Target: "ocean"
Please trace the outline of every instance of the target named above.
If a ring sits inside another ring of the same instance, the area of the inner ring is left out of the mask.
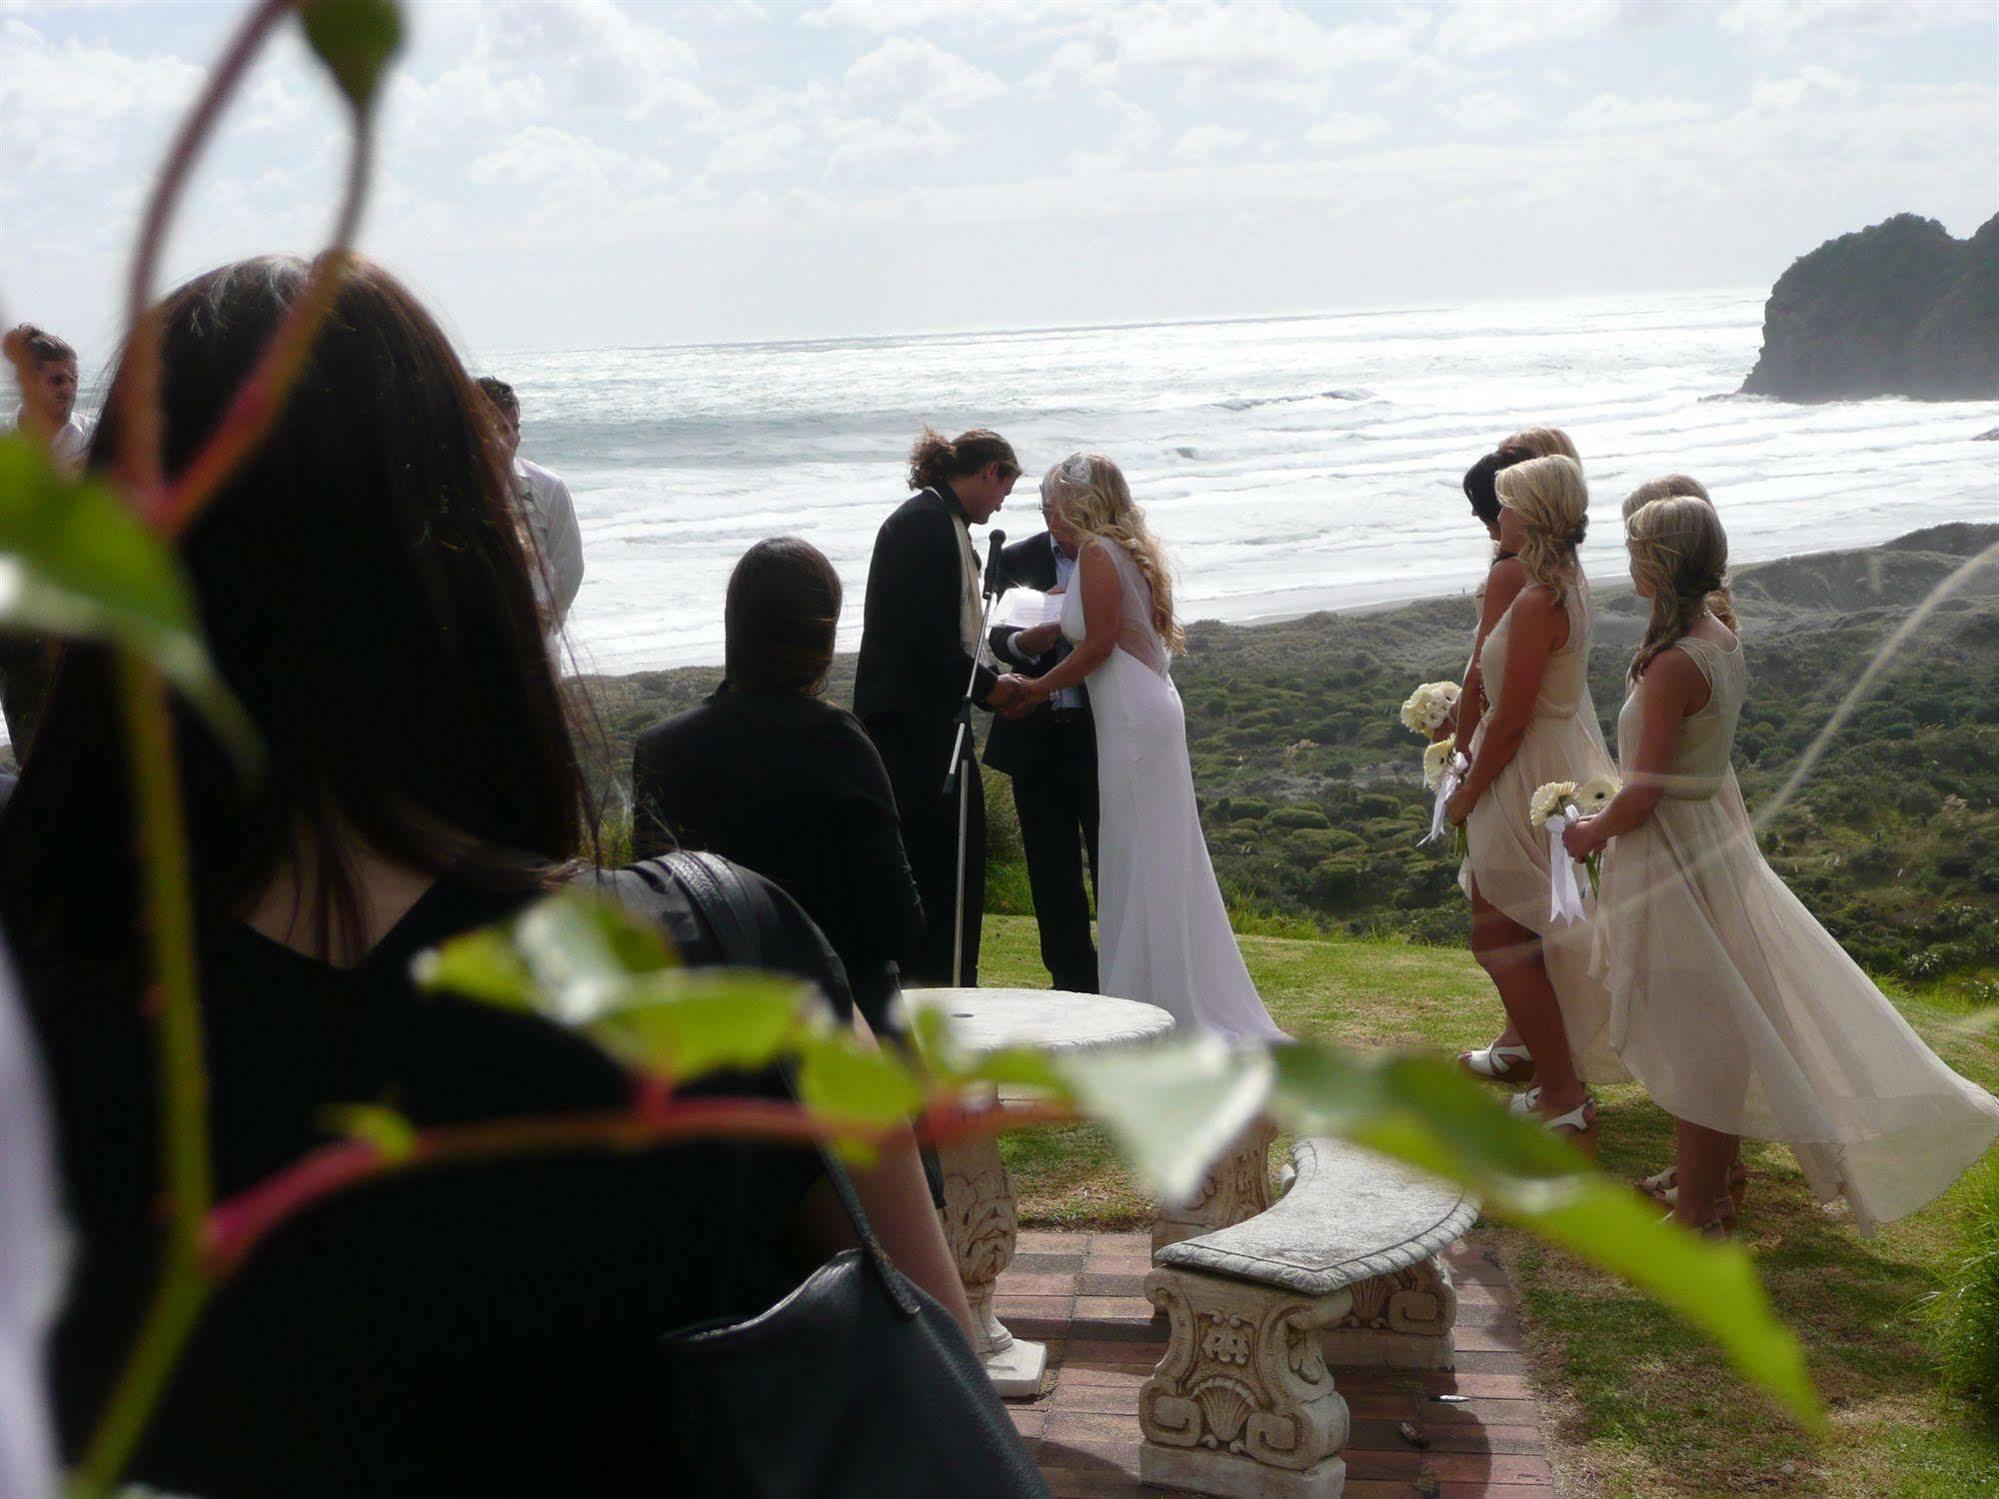
[[[1760,347],[1762,293],[1745,291],[1505,302],[1195,323],[503,354],[481,366],[512,380],[523,401],[524,453],[565,477],[577,502],[588,572],[569,624],[582,667],[614,673],[719,662],[725,583],[734,560],[759,537],[804,535],[831,556],[848,588],[841,646],[856,644],[873,533],[904,495],[904,456],[924,420],[948,431],[988,424],[1012,440],[1029,471],[996,523],[1016,539],[1039,528],[1035,482],[1043,468],[1082,447],[1113,455],[1175,558],[1185,617],[1245,621],[1466,591],[1481,578],[1489,549],[1458,487],[1464,467],[1514,429],[1541,422],[1566,427],[1582,451],[1596,512],[1584,564],[1601,581],[1624,577],[1617,505],[1637,482],[1676,469],[1699,477],[1717,498],[1737,563],[1877,542],[1938,521],[1999,519],[1999,446],[1970,441],[1999,422],[1999,405],[1885,399],[1804,407],[1733,395]]]

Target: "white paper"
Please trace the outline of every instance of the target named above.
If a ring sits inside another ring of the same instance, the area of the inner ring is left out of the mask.
[[[1002,613],[998,623],[1005,628],[1022,629],[1059,621],[1065,596],[1060,593],[1045,593],[1023,588],[1016,588],[1009,590],[1002,603]]]

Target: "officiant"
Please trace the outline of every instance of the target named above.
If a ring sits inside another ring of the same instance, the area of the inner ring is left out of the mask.
[[[981,646],[981,564],[969,530],[997,514],[1021,473],[1012,446],[995,432],[975,428],[950,441],[927,426],[911,454],[909,484],[916,492],[883,521],[871,556],[853,708],[880,753],[893,788],[906,852],[925,912],[922,933],[901,963],[904,982],[913,987],[951,985],[961,857],[965,884],[961,984],[976,986],[985,877],[985,809],[975,747],[966,740],[961,768],[969,800],[964,847],[960,848],[958,798],[944,790],[967,681],[972,681],[974,703],[989,712],[1003,709],[1012,695],[992,670],[973,664]]]
[[[987,740],[984,763],[1010,778],[1039,931],[1041,957],[1056,989],[1094,994],[1099,986],[1097,953],[1092,939],[1090,898],[1085,886],[1084,854],[1093,877],[1098,865],[1098,774],[1094,726],[1085,687],[1064,688],[1026,716],[997,718]],[[1042,511],[1046,531],[1003,548],[1002,587],[1034,589],[1049,597],[1049,620],[1031,624],[1003,623],[991,628],[989,639],[994,656],[1010,668],[1035,678],[1048,673],[1071,652],[1054,618],[1074,580],[1079,539],[1048,500],[1044,487]]]

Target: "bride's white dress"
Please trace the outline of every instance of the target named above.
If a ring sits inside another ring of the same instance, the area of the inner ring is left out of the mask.
[[[1239,1038],[1285,1039],[1258,997],[1233,936],[1200,825],[1180,697],[1170,677],[1170,655],[1152,625],[1152,594],[1134,560],[1118,545],[1094,538],[1085,544],[1109,555],[1123,584],[1118,645],[1086,681],[1095,724],[1100,786],[1100,866],[1097,873],[1101,989],[1105,994],[1155,1004],[1173,1015],[1178,1025]],[[1062,605],[1061,627],[1073,643],[1091,634],[1077,577]]]

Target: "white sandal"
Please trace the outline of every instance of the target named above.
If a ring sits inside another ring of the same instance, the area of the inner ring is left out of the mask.
[[[1525,1045],[1502,1045],[1495,1043],[1484,1048],[1459,1054],[1459,1064],[1474,1076],[1487,1081],[1510,1084],[1530,1081],[1535,1073],[1532,1054]]]
[[[1507,1108],[1508,1112],[1517,1116],[1529,1116],[1536,1112],[1542,1091],[1539,1084],[1517,1094],[1508,1101]]]

